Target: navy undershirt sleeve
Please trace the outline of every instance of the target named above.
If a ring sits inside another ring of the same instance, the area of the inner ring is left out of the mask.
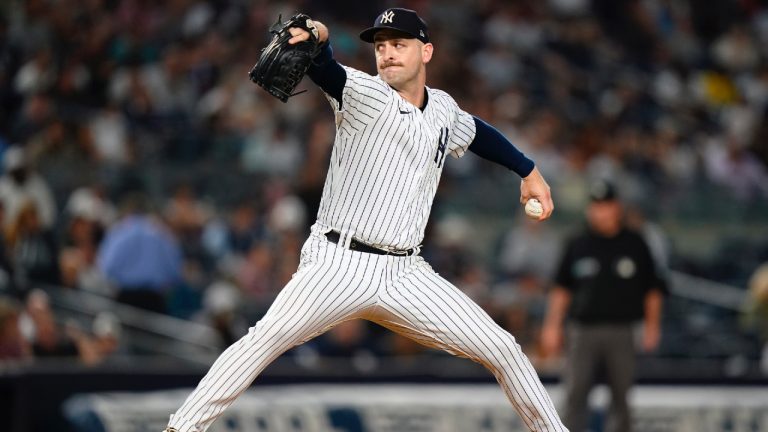
[[[313,82],[321,88],[326,93],[339,102],[339,109],[341,109],[343,91],[346,81],[346,72],[343,68],[333,57],[333,51],[328,40],[322,44],[319,54],[313,60],[308,70],[307,74]]]
[[[477,117],[473,116],[476,128],[476,132],[474,140],[470,143],[469,150],[481,157],[504,166],[515,172],[522,177],[526,177],[530,174],[534,167],[534,162],[517,149],[514,145],[495,128]]]

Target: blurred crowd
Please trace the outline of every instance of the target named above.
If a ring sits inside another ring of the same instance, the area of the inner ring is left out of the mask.
[[[228,344],[260,316],[295,270],[301,245],[316,212],[334,132],[332,115],[319,91],[306,81],[309,92],[283,104],[253,85],[246,76],[269,37],[267,30],[279,15],[303,11],[328,24],[337,60],[370,73],[375,71],[372,52],[356,36],[390,2],[195,0],[10,0],[0,5],[0,226],[0,284],[3,340],[0,357],[33,355],[33,336],[9,323],[31,314],[34,289],[53,285],[97,293],[149,310],[214,324]],[[465,110],[491,122],[533,159],[555,188],[559,209],[577,211],[584,205],[579,188],[587,177],[610,177],[620,183],[630,203],[652,203],[659,210],[703,184],[711,184],[745,209],[768,199],[768,2],[757,0],[712,0],[704,6],[692,0],[449,0],[403,0],[395,6],[414,8],[428,20],[436,50],[428,69],[428,86],[448,90]],[[472,223],[460,217],[440,217],[430,225],[424,254],[437,270],[472,296],[534,353],[545,301],[544,290],[551,276],[561,237],[551,228],[520,220],[507,227],[490,260],[482,260],[471,245]],[[305,348],[319,354],[360,353],[362,366],[378,353],[416,353],[420,348],[359,322],[347,324]],[[440,194],[472,193],[462,188],[468,178],[511,176],[470,155],[447,165]],[[661,231],[643,220],[643,205],[633,206],[634,222],[646,232],[662,263],[669,262],[670,249]],[[86,338],[64,330],[61,337],[76,346]],[[15,347],[6,348],[6,333],[24,336]],[[96,333],[88,331],[86,345],[99,343]],[[434,211],[442,215],[439,198]]]

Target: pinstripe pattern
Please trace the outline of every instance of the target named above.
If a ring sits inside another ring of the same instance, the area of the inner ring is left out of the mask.
[[[223,352],[194,391],[172,418],[170,424],[182,432],[206,430],[215,418],[241,394],[265,367],[285,351],[322,333],[342,321],[354,318],[375,304],[376,287],[368,284],[367,277],[377,272],[375,261],[367,260],[365,255],[339,248],[313,235],[303,246],[300,269],[281,292],[265,315],[246,335]]]
[[[428,88],[428,103],[423,111],[406,101],[380,79],[346,67],[347,78],[340,107],[335,98],[327,97],[335,112],[337,132],[316,224],[302,249],[299,269],[261,320],[242,338],[222,353],[202,380],[171,419],[169,425],[181,432],[203,432],[271,362],[287,350],[324,332],[343,321],[358,318],[370,320],[426,345],[439,348],[482,364],[494,374],[514,408],[531,431],[566,431],[530,363],[512,336],[497,325],[485,312],[458,289],[435,273],[420,256],[400,257],[364,253],[348,250],[349,240],[353,237],[372,245],[403,250],[417,247],[421,242],[447,154],[461,158],[476,135],[473,117],[460,109],[451,97],[442,91]],[[341,233],[339,244],[329,243],[323,235],[333,228]]]
[[[382,80],[346,66],[347,81],[342,96],[342,109],[334,98],[328,97],[336,115],[337,135],[318,215],[318,222],[327,227],[332,227],[370,244],[397,249],[408,249],[418,246],[421,242],[444,164],[442,158],[448,154],[458,158],[464,154],[475,135],[475,124],[471,115],[461,110],[448,94],[440,90],[427,88],[428,102],[423,112],[408,102]],[[442,143],[443,148],[439,161],[435,161],[436,152]]]
[[[370,320],[428,346],[439,348],[482,364],[493,373],[514,407],[531,431],[566,431],[531,365],[512,336],[497,325],[484,311],[453,285],[436,274],[420,256],[400,257],[369,254],[349,250],[325,240],[316,226],[303,248],[300,268],[262,319],[242,338],[223,352],[197,387],[173,416],[169,424],[182,432],[204,432],[212,423],[253,381],[271,362],[287,350],[312,338],[349,319],[361,318]]]
[[[507,396],[530,430],[539,431],[566,430],[561,423],[550,398],[543,388],[534,369],[512,336],[501,328],[476,304],[457,288],[434,272],[421,257],[413,257],[410,263],[401,264],[384,288],[379,301],[381,306],[378,314],[369,319],[426,345],[442,349],[456,355],[469,358],[485,366],[494,374]]]

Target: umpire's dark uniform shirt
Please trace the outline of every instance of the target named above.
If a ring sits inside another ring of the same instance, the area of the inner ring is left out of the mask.
[[[573,238],[567,243],[554,282],[571,292],[570,317],[573,321],[584,324],[628,323],[642,319],[644,312],[644,299],[647,292],[655,288],[664,290],[665,286],[657,275],[649,248],[641,235],[624,227],[615,237],[603,237],[589,230]]]

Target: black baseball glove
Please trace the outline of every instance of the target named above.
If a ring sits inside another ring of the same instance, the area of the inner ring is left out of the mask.
[[[292,93],[306,73],[311,61],[319,52],[318,30],[310,17],[305,14],[298,13],[286,21],[281,23],[281,15],[269,31],[274,35],[269,44],[262,50],[258,61],[249,73],[250,79],[283,102],[287,102],[288,98],[300,93]],[[292,36],[289,31],[292,26],[306,30],[310,35],[310,39],[292,45],[288,42]]]

